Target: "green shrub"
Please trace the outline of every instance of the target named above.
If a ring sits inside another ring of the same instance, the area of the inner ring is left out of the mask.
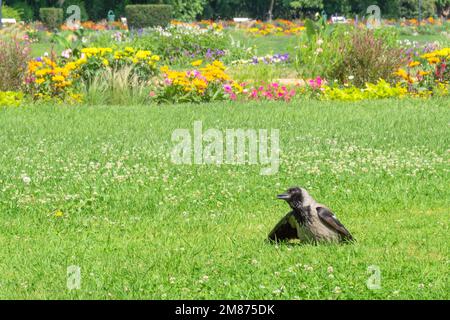
[[[0,91],[0,107],[18,107],[22,102],[24,96],[22,92],[15,92],[9,91],[3,92],[5,91]]]
[[[43,23],[49,28],[51,29],[55,29],[59,27],[63,22],[64,15],[63,13],[63,9],[59,8],[40,8],[40,18]]]
[[[193,21],[202,13],[207,2],[206,0],[194,0],[184,1],[174,0],[170,0],[165,2],[173,6],[173,14],[175,19],[183,21]]]
[[[386,28],[378,29],[374,31],[356,28],[350,25],[327,25],[320,23],[315,23],[309,20],[306,24],[307,29],[298,46],[296,61],[297,72],[304,78],[323,77],[330,81],[337,80],[341,83],[351,83],[358,87],[363,87],[366,82],[375,83],[381,78],[387,81],[393,80],[393,72],[405,63],[402,52],[397,46],[398,32]]]
[[[22,19],[21,15],[22,15],[23,12],[19,9],[15,9],[11,7],[4,5],[2,7],[2,16],[3,18],[16,19],[17,21],[21,21]]]
[[[129,27],[132,28],[139,28],[159,26],[167,26],[172,18],[173,7],[170,5],[129,5],[125,7],[126,15]]]
[[[21,19],[27,22],[32,21],[34,17],[34,13],[33,9],[29,4],[24,1],[17,1],[12,4],[12,8],[20,12]]]
[[[349,39],[341,44],[338,53],[342,58],[340,61],[331,67],[331,74],[332,79],[338,79],[342,84],[349,81],[358,87],[363,87],[367,82],[374,83],[380,79],[388,81],[392,81],[395,77],[393,73],[406,63],[402,49],[390,46],[384,38],[376,37],[373,31],[369,30],[354,30]]]

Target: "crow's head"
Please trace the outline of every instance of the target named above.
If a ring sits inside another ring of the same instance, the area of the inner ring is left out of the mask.
[[[294,187],[289,189],[288,189],[286,193],[278,195],[277,198],[280,199],[287,201],[289,205],[293,208],[301,208],[304,200],[307,195],[307,191],[303,189],[298,187]]]

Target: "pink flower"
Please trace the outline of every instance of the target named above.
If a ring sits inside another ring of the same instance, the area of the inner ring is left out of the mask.
[[[322,86],[322,82],[323,82],[320,76],[319,75],[316,79],[316,85],[317,83],[318,87],[321,87]]]
[[[231,93],[230,95],[230,99],[234,101],[238,98],[237,97],[235,93]]]
[[[151,97],[155,97],[156,95],[157,94],[153,91],[151,91],[149,95]]]
[[[232,87],[229,85],[224,85],[224,87],[223,87],[225,91],[225,92],[230,93],[232,93]]]

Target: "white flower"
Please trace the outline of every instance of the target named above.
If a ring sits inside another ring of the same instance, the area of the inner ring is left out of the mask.
[[[67,50],[62,51],[61,55],[62,57],[67,59],[70,58],[71,54],[72,54],[72,50],[71,49],[67,49]]]
[[[348,79],[350,80],[352,80],[356,77],[352,76],[349,76]]]
[[[23,176],[22,179],[23,182],[28,185],[29,184],[31,183],[31,178],[27,176]]]
[[[327,269],[328,274],[329,273],[333,273],[334,271],[333,267],[331,266],[330,265]]]
[[[336,286],[333,291],[335,294],[339,294],[343,292],[342,291],[340,287]]]
[[[318,39],[317,41],[317,45],[321,46],[324,42],[322,39]]]
[[[304,265],[304,270],[307,271],[313,271],[313,267],[308,265]]]

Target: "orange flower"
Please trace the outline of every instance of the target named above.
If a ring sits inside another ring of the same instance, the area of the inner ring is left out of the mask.
[[[418,61],[414,61],[410,62],[408,66],[411,68],[413,68],[420,65],[421,63]]]

